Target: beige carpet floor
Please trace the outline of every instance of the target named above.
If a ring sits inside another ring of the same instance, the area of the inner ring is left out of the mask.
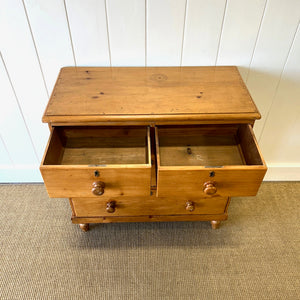
[[[222,223],[219,230],[212,230],[208,222],[142,223],[93,225],[86,234],[70,221],[71,211],[67,199],[49,199],[44,186],[40,184],[24,185],[0,185],[0,216],[1,220],[0,239],[0,299],[148,299],[300,299],[300,182],[296,183],[264,183],[256,197],[233,198],[229,210],[229,219]]]

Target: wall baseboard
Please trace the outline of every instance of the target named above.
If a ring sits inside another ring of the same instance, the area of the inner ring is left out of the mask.
[[[39,166],[33,165],[26,166],[18,165],[13,167],[9,166],[0,166],[0,183],[42,183],[43,181],[42,177],[39,170]],[[300,163],[294,164],[268,164],[268,170],[265,176],[264,181],[300,181]]]
[[[273,163],[275,164],[267,164],[268,170],[265,176],[264,181],[300,181],[300,165],[299,163],[291,164],[285,163],[279,164]]]

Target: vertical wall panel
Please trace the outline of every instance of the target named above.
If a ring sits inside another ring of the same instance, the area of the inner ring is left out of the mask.
[[[47,102],[47,95],[39,65],[31,35],[22,3],[21,1],[13,0],[1,0],[0,13],[0,31],[1,51],[19,101],[23,114],[34,144],[35,149],[40,159],[43,153],[44,147],[49,133],[46,125],[42,125],[41,118]],[[20,131],[11,131],[10,134],[19,137]],[[4,101],[1,97],[1,105],[5,105]]]
[[[214,0],[210,1],[204,0],[188,0],[187,5],[186,23],[185,27],[183,51],[182,61],[182,65],[190,66],[199,65],[215,65],[221,31],[223,17],[225,8],[226,0]]]
[[[13,90],[10,83],[2,60],[0,55],[0,84],[1,88],[0,121],[0,129],[1,135],[12,160],[15,165],[19,164],[34,164],[38,165],[38,158],[36,157],[34,149],[27,130],[23,119],[18,106],[17,100],[14,95]]]
[[[9,154],[3,142],[2,136],[0,134],[0,173],[4,173],[2,169],[5,164],[5,166],[9,165],[12,165],[12,162],[9,156]],[[3,175],[4,177],[4,174]]]
[[[0,134],[0,183],[9,182],[11,182],[11,179],[7,171],[7,168],[13,166],[13,164],[9,156],[9,154],[6,148]]]
[[[111,56],[111,62],[113,66],[143,66],[145,63],[145,1],[137,0],[126,1],[120,0],[110,0],[106,1],[108,22],[108,27]]]
[[[74,50],[77,65],[84,66],[109,66],[110,64],[107,30],[106,21],[105,0],[67,0],[66,4]]]
[[[5,65],[0,61],[0,182],[29,182],[42,180],[38,168],[49,134],[47,126],[41,123],[41,118],[60,67],[68,65],[136,66],[185,65],[238,65],[242,75],[263,117],[262,121],[258,121],[254,128],[270,170],[267,179],[299,179],[300,125],[300,35],[299,31],[300,1],[294,0],[129,0],[0,0],[0,49]]]
[[[248,72],[248,68],[251,61],[252,56],[261,21],[263,16],[265,4],[267,0],[255,0],[251,1],[245,0],[230,0],[228,3],[224,20],[222,33],[217,61],[217,65],[237,65],[244,80],[245,80]]]
[[[262,115],[263,119],[257,122],[254,128],[258,138],[260,138],[267,113],[270,108],[280,77],[283,68],[299,21],[300,11],[300,1],[296,0],[285,1],[277,0],[269,0],[266,9],[256,47],[250,69],[247,85]]]
[[[182,45],[184,26],[186,0],[147,0],[147,66],[178,66],[181,62]]]
[[[298,30],[287,62],[283,72],[281,80],[272,106],[261,138],[261,147],[267,161],[271,163],[280,163],[284,162],[289,163],[295,162],[300,164],[300,90],[300,30],[298,25]]]
[[[24,0],[25,5],[36,45],[41,64],[49,94],[51,93],[57,77],[60,68],[64,66],[70,66],[74,65],[74,62],[66,15],[64,4],[64,0],[53,0],[49,1],[39,0]]]

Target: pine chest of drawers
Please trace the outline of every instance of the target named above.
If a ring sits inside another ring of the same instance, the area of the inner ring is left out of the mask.
[[[72,211],[72,222],[80,225],[85,232],[91,223],[165,221],[210,221],[213,228],[217,228],[220,222],[227,219],[227,213],[230,197],[237,196],[255,196],[267,169],[257,144],[252,128],[255,121],[260,115],[245,86],[236,67],[122,67],[118,68],[92,67],[66,67],[61,70],[43,117],[43,121],[49,124],[50,136],[40,168],[49,196],[69,198]]]

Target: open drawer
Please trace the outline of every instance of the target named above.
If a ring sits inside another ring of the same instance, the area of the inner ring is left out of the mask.
[[[150,192],[151,163],[150,128],[144,127],[120,127],[80,126],[68,126],[64,127],[53,127],[40,169],[48,192],[50,197],[98,197],[102,195],[115,197],[120,195],[133,196],[148,196]]]
[[[213,195],[226,196],[255,196],[266,172],[267,168],[259,149],[251,126],[247,124],[229,125],[211,125],[160,127],[156,127],[157,176],[157,196],[168,196],[201,197]]]

